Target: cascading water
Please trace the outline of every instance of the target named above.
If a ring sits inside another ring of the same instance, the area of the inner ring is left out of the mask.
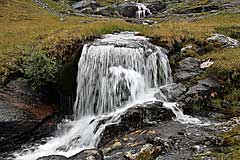
[[[111,112],[115,110],[125,102],[130,100],[133,101],[148,88],[156,88],[159,86],[171,83],[171,72],[167,57],[163,48],[155,46],[149,43],[146,38],[140,36],[136,36],[132,33],[121,33],[123,34],[107,35],[103,38],[105,39],[98,40],[93,43],[84,46],[79,65],[78,76],[77,80],[78,84],[77,91],[77,99],[74,108],[75,117],[78,118],[88,115],[102,115],[100,114]]]
[[[147,16],[147,15],[151,15],[152,13],[151,12],[144,4],[140,3],[136,3],[137,8],[138,6],[138,11],[136,13],[136,17],[139,18],[143,18]]]
[[[74,114],[75,120],[66,123],[64,128],[60,131],[62,134],[49,139],[45,145],[37,145],[24,150],[22,152],[14,154],[17,160],[34,160],[39,157],[50,155],[62,155],[69,157],[79,152],[84,149],[96,147],[101,139],[101,134],[107,125],[114,124],[118,124],[120,120],[120,116],[124,114],[127,109],[135,105],[150,101],[158,101],[154,96],[157,92],[160,92],[158,87],[172,83],[171,71],[166,54],[167,50],[149,43],[148,39],[142,36],[136,36],[135,33],[124,32],[117,34],[111,34],[84,46],[78,66],[77,89],[77,95],[74,107]],[[176,120],[185,123],[199,123],[198,119],[193,118],[189,116],[184,115],[175,103],[165,102],[162,104],[167,108],[173,111],[176,116]],[[161,101],[168,101],[162,93]]]

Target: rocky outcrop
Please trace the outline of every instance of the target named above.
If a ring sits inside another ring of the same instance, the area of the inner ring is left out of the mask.
[[[201,72],[202,74],[202,70],[200,69],[200,65],[201,61],[199,59],[190,57],[188,57],[180,61],[178,66],[176,70],[175,69],[174,78],[175,78],[177,82],[184,81],[194,77],[200,74]]]
[[[216,33],[217,34],[215,34],[211,37],[206,40],[211,41],[216,41],[222,44],[224,46],[222,47],[231,48],[235,48],[240,46],[238,45],[240,45],[238,40],[234,39],[224,35]]]
[[[162,102],[157,102],[146,103],[141,105],[137,105],[134,107],[129,108],[125,113],[120,116],[120,121],[118,124],[114,124],[107,126],[102,134],[102,137],[98,147],[100,147],[112,140],[115,137],[120,134],[128,131],[134,129],[143,127],[143,126],[151,124],[152,122],[161,121],[166,121],[170,120],[175,116],[172,111],[167,109],[162,106]]]
[[[101,5],[94,0],[83,0],[75,3],[73,3],[72,8],[75,10],[80,10],[86,8],[90,8],[94,10]]]
[[[152,1],[154,2],[150,2],[147,6],[148,9],[150,9],[151,13],[156,14],[162,11],[166,8],[166,5],[164,4],[160,1]]]

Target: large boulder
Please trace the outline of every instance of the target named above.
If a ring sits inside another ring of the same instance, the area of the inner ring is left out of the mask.
[[[166,86],[164,86],[160,88],[160,92],[155,95],[156,98],[159,99],[161,95],[159,94],[163,93],[166,97],[168,101],[172,101],[177,102],[181,101],[184,96],[184,93],[188,92],[187,91],[187,87],[181,83],[173,83],[173,84]]]
[[[215,94],[220,94],[221,92],[221,86],[218,81],[214,80],[210,78],[205,78],[207,79],[200,80],[197,82],[199,83],[189,88],[188,92],[185,94],[189,96],[195,95],[199,95],[200,97],[200,95],[204,97],[206,97],[213,96],[211,97],[218,96]]]
[[[179,66],[178,64],[176,71],[175,69],[174,78],[175,78],[177,82],[182,81],[184,81],[194,77],[200,74],[201,72],[202,74],[202,70],[200,68],[201,61],[199,59],[190,57],[188,57],[184,59],[179,62]]]
[[[120,5],[119,6],[119,11],[120,15],[121,15],[125,17],[135,18],[136,17],[136,13],[138,10],[138,8],[135,3],[131,3],[127,2],[129,3],[124,3]]]
[[[151,102],[137,105],[128,109],[124,114],[120,115],[119,122],[119,123],[106,126],[104,131],[103,131],[101,140],[99,144],[99,148],[103,146],[110,141],[119,134],[124,133],[132,129],[135,129],[140,128],[146,125],[152,124],[152,122],[157,121],[166,121],[171,120],[175,117],[174,113],[170,110],[164,107],[163,108],[162,102],[156,101],[155,102]]]
[[[69,158],[68,160],[102,160],[104,159],[103,152],[101,150],[91,149],[86,149],[88,150],[84,150],[79,153],[78,153],[75,155]]]

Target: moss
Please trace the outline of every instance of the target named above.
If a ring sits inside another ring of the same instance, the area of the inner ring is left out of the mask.
[[[220,136],[224,139],[224,143],[221,147],[220,149],[216,149],[212,151],[211,155],[212,155],[218,158],[218,159],[231,160],[238,160],[240,156],[240,127],[239,125],[235,127],[230,131],[225,133],[224,133],[221,135]]]

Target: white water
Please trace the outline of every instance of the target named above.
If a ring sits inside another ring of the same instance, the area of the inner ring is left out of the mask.
[[[153,96],[159,92],[159,87],[165,85],[172,83],[171,71],[166,54],[166,50],[160,47],[150,44],[147,38],[141,36],[137,36],[132,33],[120,33],[122,34],[106,35],[104,38],[84,46],[82,54],[79,63],[77,82],[78,81],[76,102],[74,106],[75,120],[67,122],[62,129],[59,130],[60,135],[50,138],[46,144],[34,146],[15,154],[17,160],[34,160],[41,156],[54,155],[62,155],[69,157],[79,152],[84,149],[96,147],[101,139],[101,134],[107,125],[118,124],[120,120],[120,116],[124,114],[128,108],[132,107],[137,104],[141,104],[146,102],[151,103],[158,100]],[[199,120],[186,115],[178,108],[176,103],[167,102],[166,96],[162,94],[161,101],[164,101],[163,106],[173,111],[176,116],[175,120],[184,123],[199,123]]]
[[[147,16],[145,15],[151,15],[152,14],[150,10],[143,4],[142,3],[138,3],[136,4],[138,8],[138,11],[136,13],[136,17],[139,18],[143,18]]]

